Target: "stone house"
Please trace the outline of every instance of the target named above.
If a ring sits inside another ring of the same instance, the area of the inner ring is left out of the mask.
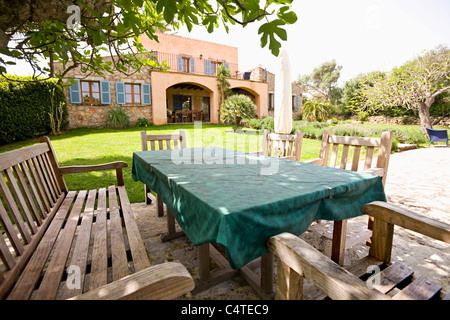
[[[66,89],[70,128],[83,127],[103,127],[110,107],[121,106],[129,116],[133,124],[140,118],[145,118],[156,125],[165,124],[169,122],[191,122],[195,120],[201,120],[213,123],[219,123],[219,95],[215,74],[218,66],[222,64],[230,70],[231,77],[228,81],[233,92],[246,94],[253,100],[257,108],[256,113],[259,119],[273,112],[274,75],[261,67],[245,72],[239,71],[238,56],[238,48],[190,38],[161,33],[158,34],[159,42],[150,39],[144,35],[141,39],[143,45],[159,61],[167,61],[168,68],[167,72],[147,66],[139,72],[128,76],[118,72],[104,77],[83,74],[80,68],[71,70],[66,77],[76,80],[76,84]],[[298,109],[301,93],[297,88],[293,89],[293,106]],[[55,68],[61,67],[55,64]]]

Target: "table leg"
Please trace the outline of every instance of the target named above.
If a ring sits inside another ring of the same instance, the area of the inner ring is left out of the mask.
[[[164,205],[162,199],[162,198],[158,193],[156,196],[156,203],[158,216],[160,217],[164,216]]]
[[[208,243],[198,246],[199,267],[199,273],[200,281],[205,281],[209,280],[210,276],[210,256],[209,243]]]
[[[264,293],[268,294],[272,294],[273,292],[273,281],[274,261],[274,257],[272,252],[269,252],[261,257],[261,282],[260,286]]]
[[[185,235],[183,231],[181,230],[176,232],[176,228],[175,219],[169,207],[167,207],[167,222],[168,232],[162,235],[161,238],[162,242],[166,242],[180,237]]]
[[[334,221],[333,231],[332,248],[331,259],[341,266],[344,264],[346,242],[347,220]]]

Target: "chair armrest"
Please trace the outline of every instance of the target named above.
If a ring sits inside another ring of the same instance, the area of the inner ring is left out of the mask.
[[[117,162],[106,163],[104,164],[94,165],[72,166],[60,167],[59,170],[62,175],[66,174],[83,173],[95,171],[107,170],[116,169],[117,184],[120,186],[124,185],[123,177],[123,173],[122,169],[128,167],[127,163],[122,161],[115,161]]]
[[[66,174],[81,173],[96,171],[115,169],[121,169],[127,167],[128,167],[127,163],[122,161],[118,161],[114,162],[96,165],[71,166],[61,167],[59,168],[62,175]]]
[[[376,290],[367,288],[366,283],[341,267],[329,258],[295,235],[288,233],[283,233],[272,237],[267,241],[267,246],[270,251],[276,254],[279,259],[294,271],[307,279],[312,284],[316,286],[332,299],[345,300],[351,300],[360,299],[364,300],[383,299],[389,299],[389,297]],[[277,281],[277,291],[280,284]]]
[[[182,264],[175,262],[167,262],[147,268],[111,283],[72,298],[70,300],[165,300],[174,299],[194,289],[194,281],[188,271]]]
[[[323,165],[323,159],[321,158],[315,158],[317,159],[312,159],[304,161],[302,162],[307,163],[319,165]]]
[[[284,159],[296,161],[296,157],[294,156],[282,156],[284,157],[280,157],[280,159]]]
[[[375,201],[362,207],[362,212],[377,219],[417,232],[435,239],[450,243],[450,225],[418,214],[406,209],[385,202]]]

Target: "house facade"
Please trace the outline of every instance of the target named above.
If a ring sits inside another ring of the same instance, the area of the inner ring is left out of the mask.
[[[141,40],[145,48],[160,62],[165,61],[168,67],[166,71],[146,66],[138,73],[127,75],[117,72],[102,77],[84,74],[79,68],[71,70],[66,76],[77,83],[66,89],[70,128],[85,127],[103,127],[107,116],[112,107],[121,106],[130,117],[130,121],[134,123],[140,118],[145,118],[155,125],[200,120],[213,123],[219,123],[219,92],[217,87],[216,70],[220,64],[230,70],[231,76],[228,80],[232,92],[248,95],[256,105],[256,112],[258,119],[273,114],[274,100],[274,75],[260,66],[248,71],[239,71],[238,48],[230,46],[168,34],[158,33],[158,42],[150,39],[144,35]],[[293,89],[293,108],[298,110],[301,93]]]

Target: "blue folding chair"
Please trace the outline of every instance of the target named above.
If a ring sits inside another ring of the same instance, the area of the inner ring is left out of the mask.
[[[430,142],[428,146],[430,146],[432,142],[446,142],[448,148],[449,144],[448,143],[448,133],[446,129],[433,129],[426,127],[426,129],[430,139]]]

